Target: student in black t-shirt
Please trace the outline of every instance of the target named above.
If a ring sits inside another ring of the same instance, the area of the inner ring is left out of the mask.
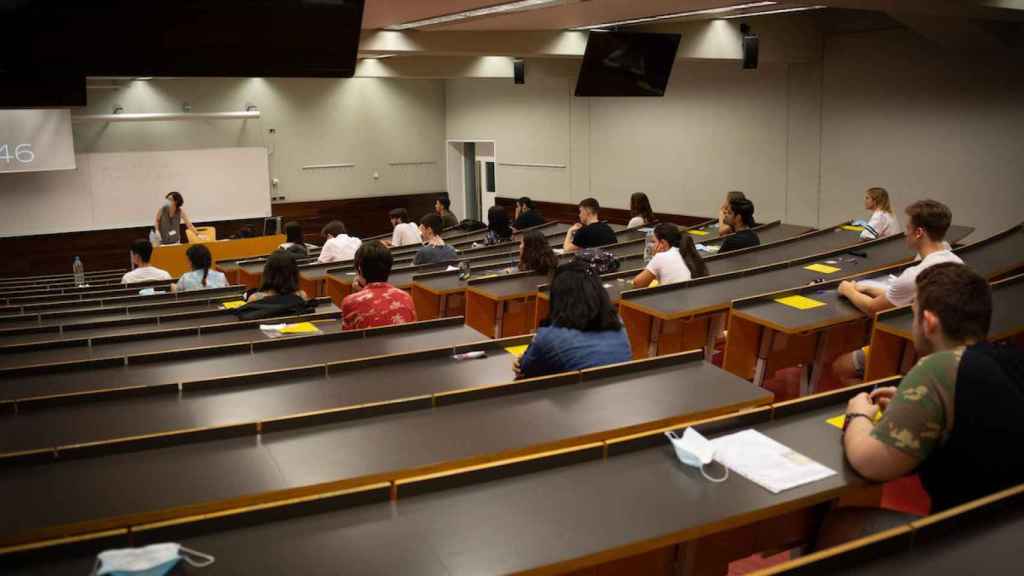
[[[744,198],[730,202],[724,218],[734,231],[722,243],[718,253],[722,253],[757,246],[761,243],[757,234],[750,229],[754,224],[754,204],[749,200]]]
[[[516,206],[515,219],[512,227],[516,230],[522,230],[543,224],[545,220],[539,211],[535,209],[533,201],[528,197],[521,197],[516,202]]]
[[[603,246],[616,243],[617,238],[611,227],[606,222],[599,220],[599,202],[593,198],[588,198],[579,203],[579,222],[567,231],[563,245],[564,252],[572,252],[587,248]]]

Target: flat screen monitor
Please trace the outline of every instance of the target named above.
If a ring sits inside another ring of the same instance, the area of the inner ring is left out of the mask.
[[[659,97],[664,96],[681,38],[680,34],[666,33],[610,32],[592,31],[589,36],[575,92],[576,97]]]

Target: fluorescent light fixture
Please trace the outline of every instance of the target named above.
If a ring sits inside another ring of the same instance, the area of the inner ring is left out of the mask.
[[[814,5],[812,6],[807,6],[790,8],[748,13],[723,16],[722,19],[732,19],[766,15],[787,13],[796,12],[815,10],[829,8],[825,5]]]
[[[359,60],[377,60],[389,58],[396,56],[396,54],[382,54],[378,55],[367,55],[359,56]]]
[[[519,0],[475,9],[404,23],[386,27],[387,30],[398,31],[418,28],[454,22],[468,19],[536,9],[564,2],[562,0]]]
[[[134,79],[138,81],[148,81],[153,79],[153,77],[138,77]]]
[[[773,1],[762,1],[722,7],[712,8],[676,13],[645,17],[627,20],[577,27],[570,29],[576,31],[585,31],[603,29],[615,27],[639,24],[699,15],[718,14],[730,12],[738,10],[776,5],[779,2]]]

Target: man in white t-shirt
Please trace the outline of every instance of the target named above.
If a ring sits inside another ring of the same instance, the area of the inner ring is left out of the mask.
[[[148,240],[140,239],[133,242],[131,249],[131,258],[133,269],[122,277],[121,284],[125,284],[157,280],[171,280],[170,274],[166,271],[149,265],[153,249],[152,245]]]
[[[913,266],[907,268],[896,278],[891,280],[884,288],[877,283],[858,283],[844,280],[839,286],[839,293],[865,314],[871,317],[882,311],[912,304],[916,289],[916,277],[926,268],[943,262],[964,263],[951,249],[944,239],[951,222],[951,212],[947,206],[934,200],[922,200],[910,205],[906,210],[907,217],[906,236],[907,245],[916,251],[920,260]],[[865,347],[838,357],[833,364],[834,374],[845,384],[859,382],[863,377],[869,348]]]
[[[390,211],[388,216],[393,227],[393,233],[390,241],[386,240],[382,242],[389,247],[396,247],[422,244],[422,241],[418,225],[409,221],[407,210],[403,208],[398,208]]]
[[[321,234],[325,241],[318,259],[318,263],[326,263],[352,260],[356,252],[362,243],[360,239],[347,235],[345,225],[339,220],[333,220],[322,228]]]

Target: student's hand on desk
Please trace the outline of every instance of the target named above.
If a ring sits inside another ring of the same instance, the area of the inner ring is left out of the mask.
[[[874,403],[884,412],[887,408],[892,399],[897,394],[897,387],[889,386],[891,387],[884,387],[875,389],[870,395],[870,399]]]
[[[514,373],[515,375],[515,379],[521,379],[523,376],[521,368],[521,358],[517,357],[514,361],[513,366]]]
[[[871,397],[867,392],[862,392],[851,399],[848,403],[846,414],[851,414],[855,413],[864,414],[873,419],[878,411],[880,407],[872,401]]]
[[[855,282],[846,280],[840,283],[838,287],[838,293],[843,296],[850,298],[852,294],[854,294],[858,292]]]

